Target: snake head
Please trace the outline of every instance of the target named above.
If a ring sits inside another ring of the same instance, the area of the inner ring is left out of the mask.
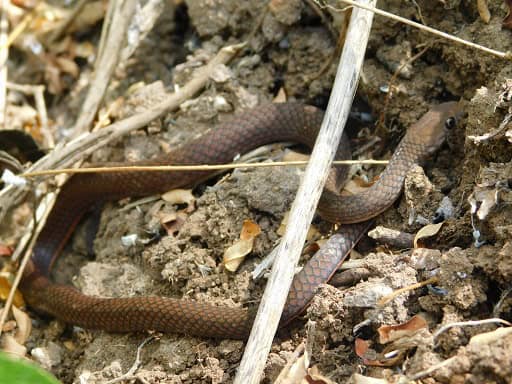
[[[459,102],[445,102],[432,107],[418,122],[411,126],[408,132],[409,139],[414,142],[422,145],[426,147],[428,154],[435,152],[442,144],[445,140],[447,131],[452,130],[464,115],[462,108]]]

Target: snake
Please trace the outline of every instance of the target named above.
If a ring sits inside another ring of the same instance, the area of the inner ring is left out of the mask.
[[[211,171],[154,172],[135,171],[125,172],[75,174],[64,184],[42,230],[37,239],[20,284],[20,289],[28,305],[37,312],[53,316],[67,323],[90,329],[99,329],[111,332],[126,332],[150,330],[211,338],[245,339],[249,335],[256,312],[242,307],[217,306],[212,304],[190,300],[156,296],[109,298],[89,296],[69,285],[54,283],[50,277],[52,267],[81,218],[94,205],[131,196],[142,196],[164,192],[174,188],[196,185],[213,176]],[[412,166],[421,162],[439,148],[445,139],[447,129],[454,125],[461,109],[459,103],[452,101],[435,105],[407,130],[379,179],[362,193],[345,196],[338,192],[347,177],[347,167],[333,167],[321,196],[318,209],[320,216],[330,222],[340,224],[339,230],[316,253],[294,277],[280,322],[282,327],[302,313],[315,295],[319,285],[327,282],[363,234],[367,232],[370,220],[390,207],[401,193],[406,175]],[[315,107],[296,102],[263,104],[238,115],[164,155],[155,159],[121,164],[126,165],[168,165],[219,164],[231,162],[235,157],[262,145],[277,142],[296,142],[312,149],[323,119],[323,112]],[[347,138],[344,134],[336,153],[336,158],[346,159],[351,157]]]

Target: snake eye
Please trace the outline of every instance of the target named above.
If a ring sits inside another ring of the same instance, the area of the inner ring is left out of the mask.
[[[453,129],[456,125],[456,118],[454,117],[449,117],[445,122],[445,128],[449,130]]]

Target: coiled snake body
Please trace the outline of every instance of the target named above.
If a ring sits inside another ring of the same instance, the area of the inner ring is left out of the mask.
[[[146,330],[176,332],[207,337],[232,338],[246,338],[252,325],[253,313],[244,309],[213,306],[205,303],[161,297],[104,298],[87,296],[70,286],[54,284],[48,277],[52,264],[61,251],[77,223],[91,205],[108,200],[159,193],[175,188],[194,184],[211,176],[209,172],[130,172],[122,173],[78,174],[71,177],[62,189],[47,222],[36,243],[31,261],[24,274],[20,288],[29,305],[38,311],[50,314],[66,322],[88,328],[119,332]],[[378,182],[361,194],[343,197],[337,194],[338,183],[345,178],[346,171],[340,169],[330,178],[320,201],[319,210],[322,217],[332,222],[353,225],[343,226],[295,277],[281,321],[284,325],[300,313],[314,296],[317,287],[329,279],[368,226],[364,222],[384,211],[394,202],[401,192],[404,179],[410,167],[438,148],[444,139],[444,122],[458,114],[459,108],[456,102],[447,102],[434,107],[408,130]],[[216,164],[230,162],[237,154],[246,152],[256,147],[276,141],[294,141],[312,147],[324,114],[316,108],[296,103],[278,104],[268,104],[246,112],[223,124],[165,156],[154,160],[135,163],[141,165],[186,164]],[[336,158],[349,158],[347,140],[343,137]]]

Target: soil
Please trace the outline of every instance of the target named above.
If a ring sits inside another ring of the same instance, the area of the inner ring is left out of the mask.
[[[422,244],[429,249],[397,250],[366,243],[358,249],[363,267],[370,271],[369,277],[349,288],[322,287],[305,315],[276,336],[262,382],[273,382],[295,349],[306,337],[306,321],[316,322],[311,363],[335,383],[356,382],[355,373],[399,382],[450,358],[450,363],[422,377],[424,383],[512,383],[512,334],[476,342],[471,337],[497,329],[493,324],[450,328],[433,341],[432,334],[446,323],[499,317],[512,322],[510,284],[512,273],[512,155],[511,144],[503,134],[478,143],[470,138],[496,130],[511,110],[511,68],[505,60],[432,36],[383,17],[375,17],[355,106],[357,116],[371,114],[373,123],[352,119],[348,129],[354,149],[360,148],[377,136],[381,139],[356,157],[388,158],[408,126],[417,120],[434,103],[463,99],[467,118],[450,133],[446,144],[422,168],[413,169],[406,182],[404,194],[393,207],[376,220],[380,225],[413,233],[434,220],[441,203],[450,205],[440,232]],[[329,13],[323,21],[306,1],[239,2],[232,0],[188,0],[168,3],[161,19],[109,90],[106,106],[122,94],[126,99],[116,118],[127,117],[163,98],[178,84],[182,85],[190,78],[191,70],[211,57],[224,45],[248,40],[247,48],[227,66],[223,79],[212,80],[201,94],[170,115],[94,154],[91,162],[147,159],[171,149],[247,108],[271,99],[283,88],[289,100],[297,100],[325,108],[336,69],[337,41]],[[279,238],[277,230],[292,202],[303,172],[297,168],[238,170],[195,188],[196,205],[177,232],[167,234],[160,224],[161,216],[181,209],[159,198],[133,205],[133,201],[113,202],[104,207],[94,245],[95,260],[87,257],[87,223],[82,226],[55,269],[55,279],[75,284],[86,294],[105,296],[165,295],[231,306],[255,306],[263,291],[266,279],[252,281],[251,270],[272,250]],[[63,383],[103,383],[121,375],[134,364],[138,347],[148,334],[117,334],[86,330],[34,315],[34,329],[28,347],[51,348],[57,356],[48,367]],[[148,383],[232,383],[245,343],[160,334],[142,349],[138,377]],[[383,9],[501,51],[512,51],[512,32],[501,27],[507,10],[500,1],[489,1],[490,23],[484,23],[478,15],[475,1],[415,1],[383,0],[378,5]],[[404,359],[388,367],[367,365],[356,353],[355,338],[373,339],[372,349],[382,350],[376,331],[380,326],[404,323],[419,312],[429,325],[418,342],[406,350]],[[251,254],[236,273],[226,272],[221,263],[223,251],[237,240],[245,219],[256,221],[262,231]],[[383,295],[437,275],[438,284],[405,292],[383,307],[376,304]],[[430,48],[389,85],[395,69],[429,44]],[[83,95],[72,91],[65,97],[68,113],[75,117]],[[358,166],[351,171],[371,181],[382,168]],[[137,234],[135,245],[124,246],[120,237]],[[266,158],[279,159],[286,151],[276,146]],[[317,217],[316,224],[327,234],[330,226]],[[128,91],[135,82],[145,82],[136,91]],[[50,114],[61,114],[63,108],[57,106]]]

